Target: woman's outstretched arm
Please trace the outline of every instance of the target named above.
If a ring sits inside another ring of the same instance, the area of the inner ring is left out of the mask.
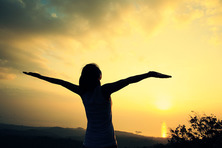
[[[46,81],[51,83],[60,85],[64,87],[77,94],[78,94],[80,93],[79,86],[76,85],[66,81],[60,79],[54,78],[49,77],[40,75],[41,74],[30,72],[23,72],[24,74],[32,76]]]
[[[132,83],[135,83],[140,81],[146,78],[152,77],[157,78],[171,78],[171,76],[169,75],[159,73],[154,71],[150,71],[150,72],[143,74],[138,75],[126,78],[127,79],[124,79],[111,83],[106,84],[102,86],[102,89],[105,94],[109,96],[110,95],[114,92],[118,91],[119,90]]]

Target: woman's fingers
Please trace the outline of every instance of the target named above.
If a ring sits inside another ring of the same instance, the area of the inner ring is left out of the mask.
[[[159,77],[160,78],[171,78],[172,76],[164,74],[160,74]]]
[[[40,75],[41,74],[30,72],[23,72],[23,73],[31,76],[35,76],[36,77]]]
[[[172,76],[160,73],[154,71],[150,71],[149,73],[152,77],[161,78],[171,78]]]
[[[28,72],[24,72],[23,70],[23,73],[28,75]]]
[[[172,77],[172,76],[164,74],[158,73],[157,72],[156,77],[161,78],[168,78]]]

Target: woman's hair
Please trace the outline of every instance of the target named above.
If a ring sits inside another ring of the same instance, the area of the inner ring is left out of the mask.
[[[100,85],[100,78],[102,73],[101,72],[99,68],[96,64],[92,63],[88,64],[83,67],[81,75],[79,79],[79,83],[80,89],[83,93],[87,91],[93,90],[96,86]]]

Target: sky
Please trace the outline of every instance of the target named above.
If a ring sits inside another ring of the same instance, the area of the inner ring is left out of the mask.
[[[152,71],[156,71],[173,76],[169,79],[149,78],[138,83],[130,85],[112,95],[113,106],[113,122],[115,130],[131,132],[147,136],[166,137],[169,128],[174,128],[180,124],[188,124],[189,116],[194,111],[200,114],[213,114],[221,119],[222,90],[221,92],[222,76],[222,0],[74,0],[0,0],[0,123],[16,124],[34,126],[40,126],[81,127],[86,128],[87,122],[83,105],[80,97],[66,89],[23,74],[22,71],[38,72],[43,75],[62,79],[77,84],[83,65],[90,63],[97,63],[102,71],[102,84],[113,82],[127,77]]]

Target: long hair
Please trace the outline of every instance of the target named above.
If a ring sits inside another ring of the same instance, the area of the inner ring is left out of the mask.
[[[91,64],[88,64],[83,67],[81,75],[79,79],[79,84],[81,92],[83,93],[87,91],[93,90],[96,86],[100,85],[100,78],[102,73],[101,72],[101,71],[97,65],[93,63],[89,63]]]

